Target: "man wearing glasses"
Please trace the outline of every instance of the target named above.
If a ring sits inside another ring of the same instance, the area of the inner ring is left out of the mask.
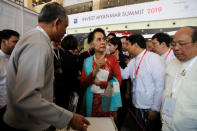
[[[152,38],[153,48],[153,52],[154,52],[160,55],[164,60],[167,65],[171,60],[175,58],[174,54],[172,50],[172,48],[170,48],[170,44],[172,40],[172,39],[168,34],[164,33],[159,33],[155,34]]]
[[[162,124],[162,130],[166,131],[173,130],[187,131],[190,130],[197,130],[197,94],[196,96],[197,90],[197,31],[195,28],[191,27],[184,27],[177,31],[173,39],[172,46],[176,58],[170,62],[168,66],[167,64],[166,73],[166,81],[165,85],[166,87],[163,94],[161,112],[163,126]]]

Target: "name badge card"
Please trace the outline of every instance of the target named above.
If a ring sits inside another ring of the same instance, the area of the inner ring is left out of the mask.
[[[166,97],[164,103],[163,110],[162,108],[162,113],[166,114],[167,116],[172,117],[174,113],[176,102],[175,100],[169,97]]]

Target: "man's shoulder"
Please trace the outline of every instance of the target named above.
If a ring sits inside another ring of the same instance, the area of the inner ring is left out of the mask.
[[[161,56],[153,52],[148,51],[147,56],[145,59],[147,59],[149,63],[155,64],[155,62],[158,63],[163,63],[164,65],[164,61]]]
[[[22,39],[24,40],[29,39],[33,39],[33,41],[39,41],[40,39],[44,39],[44,35],[38,30],[34,29],[30,31],[29,31],[26,33],[25,34],[23,38]]]
[[[170,66],[168,67],[172,66],[175,66],[181,63],[175,56],[167,65],[167,67]]]
[[[131,68],[131,67],[135,67],[134,66],[136,59],[135,57],[131,59],[127,65],[127,66]]]
[[[26,33],[25,34],[22,39],[20,39],[16,46],[17,48],[21,48],[33,46],[36,46],[42,48],[40,47],[44,47],[48,46],[48,43],[47,38],[38,30],[34,29]],[[43,43],[47,43],[47,44],[43,44]]]
[[[0,57],[3,57],[4,55],[4,54],[0,48]]]
[[[35,29],[33,30],[32,30],[26,33],[19,41],[16,45],[14,50],[12,54],[16,54],[15,55],[14,57],[19,56],[20,56],[20,55],[25,53],[25,54],[29,53],[29,54],[33,53],[35,55],[39,55],[39,53],[35,53],[38,52],[42,52],[41,54],[45,54],[49,52],[50,52],[51,49],[50,48],[47,40],[40,31],[39,31]]]
[[[175,70],[180,66],[181,63],[176,57],[170,61],[166,66],[166,73],[173,72],[173,74]]]
[[[160,60],[161,56],[153,52],[148,51],[147,54],[148,52],[149,57],[152,57],[159,58]]]
[[[67,51],[63,52],[64,51],[59,50],[61,55],[67,59],[72,59],[70,60],[77,58],[77,56],[73,55],[71,52]]]

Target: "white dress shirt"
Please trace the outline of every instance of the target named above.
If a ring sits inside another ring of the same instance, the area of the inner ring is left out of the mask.
[[[170,62],[166,69],[166,76],[165,89],[163,93],[162,102],[161,117],[162,115],[162,130],[165,131],[196,131],[197,129],[197,58],[194,58],[186,62],[181,62],[176,58]],[[173,99],[175,102],[175,106],[173,116],[171,117],[168,116],[164,113],[162,111],[164,104],[165,98],[168,98],[166,97]],[[196,59],[194,63],[188,69],[184,76],[181,72],[188,67],[193,59]],[[172,91],[173,91],[173,95],[171,96]]]
[[[141,59],[145,51],[144,49],[144,51],[140,53],[140,54],[130,61],[126,68],[123,70],[122,68],[121,71],[122,79],[127,79],[130,77],[133,83],[132,93],[133,97],[133,103],[136,108],[143,109],[150,109],[154,111],[158,111],[159,113],[160,109],[161,99],[164,87],[165,66],[164,62],[160,56],[154,53],[147,51],[143,58],[139,68],[137,77],[135,79],[135,73]]]
[[[176,57],[175,56],[172,49],[169,49],[168,51],[161,55],[161,56],[165,62],[166,65],[172,60]]]
[[[7,68],[9,60],[10,55],[6,55],[1,49],[0,52],[0,108],[4,107],[7,103],[7,97],[6,84]]]
[[[129,51],[122,51],[123,55],[130,56],[128,52]]]

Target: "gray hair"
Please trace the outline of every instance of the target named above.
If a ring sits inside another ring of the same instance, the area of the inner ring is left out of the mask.
[[[62,21],[64,21],[65,20],[67,16],[66,11],[61,5],[56,2],[51,2],[53,3],[49,3],[44,6],[41,11],[38,18],[38,22],[50,23],[51,22],[57,18],[58,18]]]

